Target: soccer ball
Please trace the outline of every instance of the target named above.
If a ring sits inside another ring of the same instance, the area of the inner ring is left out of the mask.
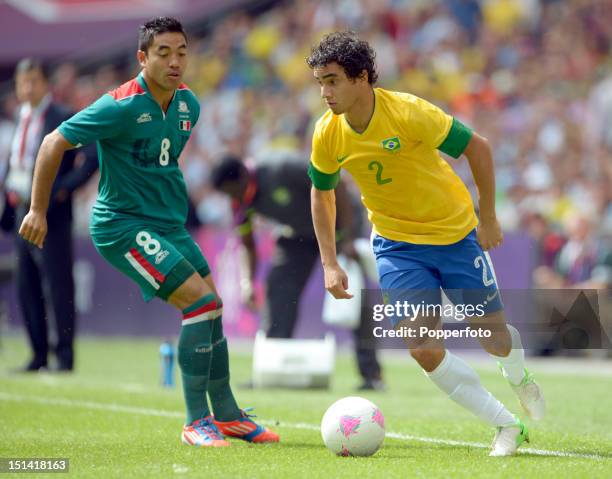
[[[323,417],[321,425],[321,434],[326,447],[336,455],[345,456],[371,456],[379,449],[382,444],[385,435],[384,418],[379,408],[371,402],[361,397],[347,397],[337,401],[329,407]]]

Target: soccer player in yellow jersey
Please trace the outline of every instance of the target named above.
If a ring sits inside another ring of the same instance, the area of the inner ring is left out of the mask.
[[[499,360],[500,368],[529,416],[537,420],[544,415],[544,401],[539,387],[524,367],[524,354],[518,330],[505,323],[503,308],[490,259],[486,251],[502,244],[503,237],[495,212],[495,183],[491,149],[487,140],[427,101],[410,94],[389,91],[373,86],[377,79],[372,48],[350,31],[328,34],[312,51],[307,62],[320,86],[321,94],[329,109],[317,122],[313,137],[309,174],[313,184],[311,196],[313,220],[323,263],[326,289],[336,298],[349,298],[347,275],[337,263],[334,236],[335,214],[335,193],[341,168],[347,170],[358,185],[373,228],[373,243],[382,288],[388,301],[401,299],[414,304],[440,305],[442,289],[455,305],[461,302],[482,308],[485,317],[473,316],[471,323],[486,327],[492,336],[479,338],[483,348]],[[493,456],[511,456],[528,437],[526,426],[483,387],[475,371],[462,360],[445,349],[443,340],[417,334],[415,338],[404,338],[411,354],[433,382],[453,400],[497,429],[491,452]],[[438,151],[456,158],[465,153],[478,189],[480,219],[476,216],[471,197],[466,187]],[[394,317],[391,322],[396,329],[441,330],[440,315],[421,314],[411,318]]]

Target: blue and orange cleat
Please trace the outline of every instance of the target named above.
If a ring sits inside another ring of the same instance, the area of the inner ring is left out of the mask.
[[[251,418],[257,416],[246,414],[250,409],[241,410],[241,418],[231,421],[223,422],[214,420],[214,423],[222,434],[227,436],[244,440],[253,443],[277,443],[280,439],[278,434],[254,422]]]
[[[226,441],[215,425],[212,416],[209,416],[195,421],[190,425],[184,425],[181,436],[182,442],[189,445],[205,447],[225,447],[230,446],[230,442]]]

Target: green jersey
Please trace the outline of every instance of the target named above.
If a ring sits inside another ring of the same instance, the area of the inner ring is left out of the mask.
[[[121,228],[125,220],[145,224],[165,232],[183,226],[186,220],[188,205],[186,186],[178,164],[178,159],[199,117],[200,108],[196,96],[183,84],[178,88],[165,113],[151,94],[141,73],[135,78],[103,96],[59,126],[60,133],[73,145],[85,145],[96,141],[100,166],[100,180],[98,190],[98,197],[93,209],[90,226],[92,233],[112,232],[116,228]]]

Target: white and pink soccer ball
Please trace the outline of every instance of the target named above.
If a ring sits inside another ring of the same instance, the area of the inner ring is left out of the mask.
[[[326,447],[336,455],[345,456],[371,456],[379,449],[383,442],[385,434],[384,418],[379,408],[371,402],[361,397],[347,397],[337,401],[329,407],[323,417],[321,425],[321,434]]]

